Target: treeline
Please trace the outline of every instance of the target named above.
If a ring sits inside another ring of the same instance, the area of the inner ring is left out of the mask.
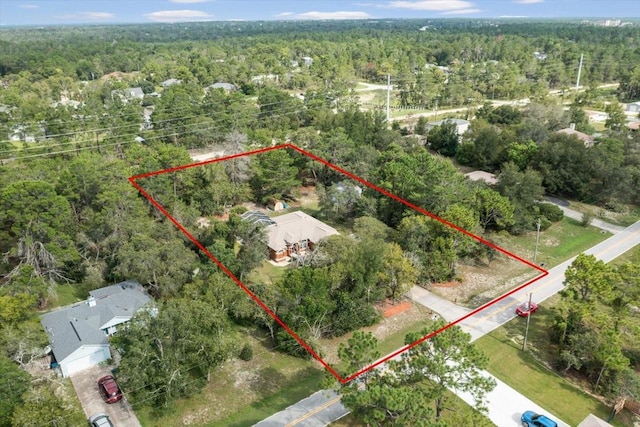
[[[129,176],[192,162],[185,148],[214,147],[231,154],[288,140],[463,228],[488,238],[495,232],[521,233],[533,229],[540,216],[543,228],[563,218],[558,209],[540,202],[545,190],[584,198],[606,196],[601,202],[638,202],[638,138],[613,125],[606,137],[591,147],[552,133],[569,122],[564,112],[548,103],[530,105],[524,112],[484,107],[460,146],[446,125],[427,135],[430,148],[480,168],[501,173],[496,187],[469,181],[449,162],[387,124],[382,114],[361,111],[347,89],[357,73],[372,79],[401,67],[415,77],[428,61],[459,68],[446,84],[450,93],[467,100],[467,91],[499,92],[498,83],[480,88],[460,70],[484,74],[455,58],[485,64],[502,48],[501,62],[521,47],[534,50],[524,36],[473,38],[473,27],[466,36],[373,27],[313,33],[306,37],[258,35],[252,40],[227,35],[214,41],[148,42],[105,38],[92,54],[86,46],[70,57],[52,40],[4,40],[3,68],[19,72],[3,75],[0,91],[2,133],[38,134],[35,144],[0,140],[0,150],[7,163],[0,167],[0,337],[2,379],[21,385],[10,390],[4,421],[24,426],[33,401],[54,402],[42,407],[43,420],[57,408],[51,390],[31,386],[18,367],[39,356],[47,341],[35,314],[50,307],[60,284],[72,283],[81,299],[88,290],[134,278],[146,287],[159,303],[157,316],[142,316],[117,338],[124,355],[120,373],[135,402],[169,409],[176,398],[196,393],[222,361],[241,354],[236,335],[239,325],[258,324],[280,349],[302,356],[301,347],[127,182]],[[346,177],[293,151],[279,150],[140,180],[144,188],[295,331],[309,342],[340,335],[376,321],[375,301],[399,298],[409,284],[455,279],[461,262],[490,261],[497,255],[482,244],[373,190],[344,192]],[[342,221],[355,235],[329,238],[273,286],[249,276],[266,258],[264,230],[239,220],[242,202],[261,203],[291,195],[300,184],[317,185],[326,221]],[[122,100],[118,91],[139,84],[147,94],[140,105]],[[287,76],[291,59],[312,55],[314,63]],[[218,79],[239,85],[236,92],[203,89]],[[141,72],[119,81],[96,78],[112,70]],[[198,228],[198,218],[230,213],[228,222],[212,220],[209,227]],[[159,82],[171,77],[184,80],[153,96]],[[271,73],[277,76],[272,82],[251,82],[252,75]],[[633,40],[615,53],[633,59]],[[51,104],[63,98],[79,102],[77,108]],[[304,90],[304,100],[289,95],[286,88]],[[534,59],[531,63],[532,74],[547,68]],[[210,24],[190,24],[185,27],[196,31]],[[582,126],[577,109],[570,119]],[[108,27],[98,38],[117,30]],[[164,26],[149,26],[150,33]]]
[[[568,128],[573,123],[575,130],[592,133],[593,129],[582,109],[575,104],[567,111],[560,105],[548,102],[528,104],[523,110],[507,105],[495,108],[487,104],[478,110],[468,132],[463,137],[460,145],[455,126],[450,122],[428,131],[427,140],[433,149],[444,155],[454,157],[459,163],[498,174],[501,178],[496,187],[514,203],[519,195],[526,198],[525,191],[534,196],[518,210],[522,216],[536,210],[533,201],[539,196],[540,182],[545,192],[604,206],[613,211],[624,211],[623,203],[640,204],[640,195],[637,190],[640,183],[640,140],[637,134],[625,131],[625,117],[620,106],[614,104],[608,108],[609,118],[605,124],[610,131],[600,136],[583,140],[574,135],[556,132]],[[427,133],[424,129],[415,131]]]

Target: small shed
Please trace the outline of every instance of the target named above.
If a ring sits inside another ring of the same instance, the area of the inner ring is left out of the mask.
[[[273,199],[267,203],[268,210],[269,209],[275,212],[281,211],[287,208],[286,202],[285,202],[281,200]]]

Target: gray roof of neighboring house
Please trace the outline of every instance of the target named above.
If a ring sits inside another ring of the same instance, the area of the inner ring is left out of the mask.
[[[131,98],[142,98],[144,97],[144,93],[141,87],[131,87],[133,88],[128,88],[124,90],[125,94],[126,97]]]
[[[277,251],[285,248],[288,244],[297,243],[303,240],[307,240],[316,243],[323,238],[339,234],[334,228],[320,221],[301,211],[297,211],[270,219],[276,223],[267,227],[268,238],[268,247]]]
[[[208,87],[215,89],[219,88],[223,89],[227,91],[232,91],[236,90],[236,86],[234,84],[222,82],[217,82]]]
[[[456,118],[454,119],[446,119],[434,122],[432,122],[428,123],[428,126],[440,126],[446,123],[447,122],[451,122],[455,124],[456,126],[465,125],[469,125],[470,121],[462,119],[458,119]]]
[[[41,316],[41,322],[49,338],[50,345],[56,358],[59,362],[63,360],[83,345],[107,345],[107,337],[100,327],[116,317],[131,317],[151,299],[137,281],[126,281],[118,284],[91,291],[89,299],[66,308],[59,309]],[[93,298],[96,306],[91,307],[89,301]]]
[[[172,78],[159,83],[163,87],[168,87],[172,85],[181,83],[182,81],[178,79]]]

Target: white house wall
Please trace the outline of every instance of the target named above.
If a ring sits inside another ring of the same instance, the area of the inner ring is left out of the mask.
[[[116,332],[114,331],[116,330],[115,326],[127,322],[131,319],[131,316],[116,316],[111,319],[106,323],[100,327],[101,330],[106,331],[107,331],[107,335],[111,335]]]
[[[110,350],[108,345],[87,345],[81,347],[63,360],[58,362],[60,366],[63,376],[66,377],[80,371],[96,365],[110,358],[111,358]]]

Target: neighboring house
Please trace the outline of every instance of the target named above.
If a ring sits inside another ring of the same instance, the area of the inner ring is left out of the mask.
[[[302,59],[304,63],[307,67],[310,67],[313,63],[313,58],[308,56],[303,56]]]
[[[312,251],[317,243],[322,239],[330,236],[339,234],[337,230],[301,211],[294,212],[277,217],[271,218],[257,211],[251,211],[243,213],[242,218],[255,224],[261,224],[266,226],[268,241],[269,256],[272,261],[285,261],[295,257],[308,251]]]
[[[144,94],[143,90],[139,87],[134,87],[132,88],[120,89],[116,90],[112,90],[111,93],[112,98],[119,96],[122,101],[127,102],[135,100],[141,100],[144,98]]]
[[[279,79],[279,76],[275,74],[268,74],[264,75],[258,75],[251,78],[251,82],[259,84],[263,84],[267,81],[276,81],[276,83]]]
[[[624,109],[626,114],[636,114],[640,112],[640,101],[632,103],[624,104]]]
[[[605,122],[608,118],[608,114],[604,112],[599,111],[585,110],[585,112],[590,122]]]
[[[172,78],[159,83],[165,89],[171,86],[176,84],[180,84],[182,81],[178,79]]]
[[[83,104],[80,101],[72,100],[65,98],[64,98],[59,101],[55,102],[52,103],[52,108],[58,108],[56,107],[61,106],[65,107],[70,106],[75,109],[76,109]]]
[[[498,180],[497,176],[488,172],[477,170],[478,171],[473,171],[465,174],[466,177],[473,181],[483,181],[491,185],[497,184]]]
[[[41,316],[41,323],[49,338],[50,346],[54,357],[61,370],[64,377],[98,364],[110,358],[111,354],[107,337],[117,332],[118,326],[130,320],[135,313],[149,302],[150,298],[139,283],[135,281],[126,281],[118,284],[91,291],[87,300],[68,307],[59,309]]]
[[[209,86],[204,90],[207,91],[210,89],[222,89],[226,92],[236,91],[237,89],[236,85],[229,83],[222,82],[218,82]]]
[[[557,131],[557,133],[561,133],[569,135],[573,135],[582,141],[586,147],[591,147],[595,141],[594,137],[586,134],[579,131],[575,130],[575,124],[571,123],[569,128],[562,129]]]
[[[542,52],[535,51],[533,54],[534,54],[535,59],[540,60],[546,60],[547,58],[547,54]]]
[[[8,135],[8,139],[11,141],[22,141],[32,143],[42,139],[45,137],[45,129],[42,125],[38,125],[29,127],[21,125],[18,125],[11,129]]]
[[[441,126],[447,122],[451,122],[455,124],[458,136],[462,136],[468,129],[470,125],[470,121],[462,119],[447,119],[438,121],[434,122],[427,123],[427,132],[437,126]]]

